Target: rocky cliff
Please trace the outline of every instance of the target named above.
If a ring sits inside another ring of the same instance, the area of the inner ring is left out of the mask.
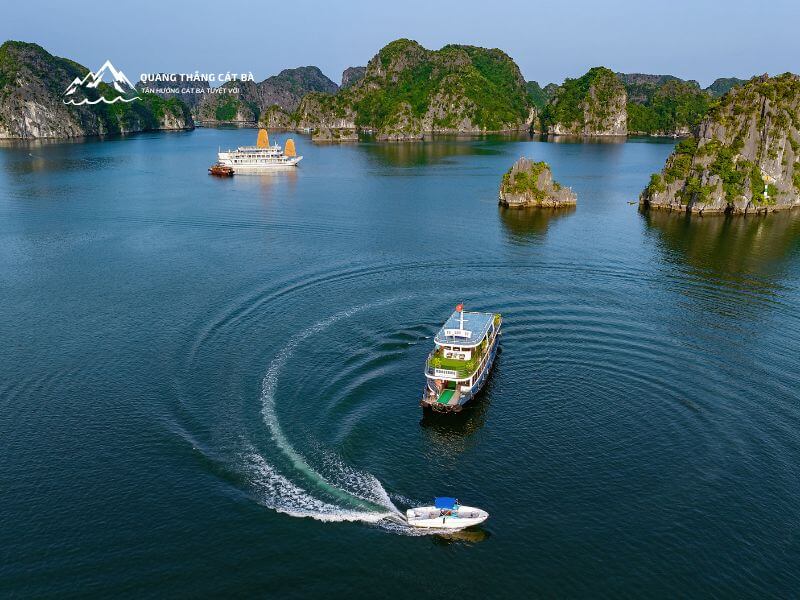
[[[0,46],[0,138],[57,138],[134,132],[148,130],[193,128],[193,122],[188,108],[177,99],[165,100],[153,94],[140,94],[138,99],[129,103],[69,105],[61,101],[65,90],[77,78],[82,79],[89,71],[86,67],[67,59],[53,56],[37,44],[9,41]],[[96,89],[87,91],[92,100],[113,91],[109,85],[102,83]]]
[[[223,91],[204,95],[196,111],[199,119],[206,121],[254,123],[260,121],[270,112],[269,118],[275,119],[277,115],[276,110],[282,111],[287,117],[278,117],[278,121],[288,122],[288,115],[295,111],[306,94],[312,92],[336,93],[338,86],[323,74],[319,68],[311,66],[292,69],[285,69],[277,75],[270,77],[259,83],[241,81],[229,82],[220,87]]]
[[[304,129],[357,129],[356,123],[357,115],[354,108],[347,102],[343,102],[339,97],[321,93],[310,93],[304,97],[294,115],[294,123],[297,128]]]
[[[562,187],[559,183],[553,180],[551,170],[548,164],[544,162],[533,162],[522,156],[503,176],[499,193],[500,204],[509,207],[543,207],[556,208],[576,205],[577,199],[575,193],[569,188]]]
[[[742,85],[748,81],[733,77],[728,78],[718,78],[708,87],[704,89],[713,97],[719,97],[725,94],[733,88]]]
[[[327,142],[331,143],[354,142],[358,142],[359,140],[357,131],[354,129],[332,128],[323,127],[314,130],[312,137],[312,142]]]
[[[525,82],[516,64],[503,51],[458,45],[448,45],[437,51],[428,50],[412,40],[400,39],[385,46],[368,64],[363,78],[334,96],[311,94],[303,99],[295,116],[298,127],[333,127],[369,129],[376,131],[380,139],[420,139],[423,133],[474,133],[492,131],[526,130],[530,124],[532,106],[525,88]]]
[[[259,120],[260,125],[269,129],[290,129],[293,125],[292,117],[284,111],[277,105],[273,105],[266,108],[261,114]]]
[[[627,125],[629,134],[672,136],[688,136],[709,110],[712,99],[711,94],[701,89],[699,83],[693,80],[684,80],[668,75],[618,74],[625,85],[628,96],[627,114],[628,113]]]
[[[678,144],[661,173],[653,175],[650,183],[640,196],[641,207],[704,213],[738,213],[763,212],[800,206],[800,77],[789,73],[773,78],[764,75],[730,91],[711,110],[696,130],[695,135]]]
[[[639,73],[613,73],[624,87],[627,98],[625,105],[627,135],[688,136],[707,113],[715,99],[743,81],[733,78],[720,78],[704,90],[696,80],[684,80],[674,76]],[[532,101],[538,106],[541,116],[538,129],[542,133],[584,135],[622,135],[621,95],[611,79],[608,69],[597,68],[578,79],[569,79],[561,86],[549,85],[542,89],[534,82],[529,82],[528,88]],[[602,113],[602,106],[592,102],[590,91],[593,83],[597,90],[598,83],[607,87],[612,100],[608,108],[611,119],[599,124],[594,116]],[[544,95],[546,105],[540,105]]]
[[[622,83],[612,71],[604,67],[591,68],[582,78],[568,79],[560,86],[552,99],[542,111],[540,122],[542,131],[551,135],[622,136],[627,135],[627,96],[625,88]]]
[[[199,105],[203,98],[207,87],[207,83],[199,83],[193,80],[188,79],[185,74],[162,74],[163,82],[154,83],[137,82],[135,86],[139,93],[149,88],[156,90],[166,90],[152,92],[160,97],[167,100],[176,98],[182,102],[193,111]]]
[[[537,81],[528,81],[526,84],[526,88],[530,101],[537,110],[542,110],[552,98],[555,93],[558,89],[558,86],[552,87],[552,83],[543,89]]]
[[[366,67],[362,66],[357,66],[355,67],[350,67],[344,70],[342,76],[340,87],[340,89],[345,89],[353,85],[362,79],[363,79],[366,73]]]

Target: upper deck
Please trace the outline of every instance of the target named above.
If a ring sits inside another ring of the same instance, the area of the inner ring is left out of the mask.
[[[283,155],[282,148],[280,145],[276,144],[268,147],[246,146],[241,146],[235,149],[236,150],[230,149],[224,152],[231,155],[236,153],[248,155]]]
[[[463,328],[462,330],[461,312],[454,311],[436,335],[434,341],[438,345],[453,345],[461,347],[473,347],[478,346],[488,333],[495,317],[494,313],[463,312]]]

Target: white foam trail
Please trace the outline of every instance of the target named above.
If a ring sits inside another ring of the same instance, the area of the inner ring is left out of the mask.
[[[251,473],[251,485],[258,495],[258,501],[266,507],[286,515],[299,518],[310,518],[324,522],[363,522],[374,524],[391,533],[408,536],[441,535],[441,530],[415,528],[408,525],[401,513],[392,505],[392,509],[384,512],[345,509],[317,498],[300,486],[294,483],[279,473],[259,454],[252,449],[244,458],[249,465]],[[374,477],[370,476],[382,490],[383,489]]]
[[[249,461],[259,479],[254,482],[261,492],[264,503],[269,507],[286,514],[299,517],[310,517],[323,521],[364,521],[373,523],[382,522],[391,528],[403,528],[403,515],[394,505],[379,481],[372,475],[359,472],[330,455],[326,456],[328,465],[333,465],[335,473],[342,477],[344,489],[338,485],[333,485],[311,467],[301,454],[294,449],[281,428],[275,408],[275,399],[279,373],[300,343],[309,337],[319,333],[341,319],[348,318],[362,310],[391,302],[383,301],[345,310],[315,324],[295,336],[284,346],[270,365],[262,383],[262,417],[276,445],[289,460],[294,468],[301,473],[315,486],[321,488],[331,496],[352,504],[363,503],[363,510],[347,509],[321,500],[280,474],[255,451],[250,454]]]
[[[375,476],[369,473],[360,471],[345,463],[336,455],[328,451],[323,451],[323,460],[326,471],[332,473],[339,486],[351,495],[357,498],[388,509],[401,518],[405,518],[403,513],[396,508],[389,495]]]
[[[389,495],[393,499],[403,504],[405,504],[411,507],[420,505],[424,503],[411,499],[403,495],[397,493],[393,493]]]
[[[304,489],[280,474],[257,453],[251,452],[246,458],[253,475],[251,482],[259,496],[259,501],[267,507],[281,513],[296,517],[308,517],[327,522],[346,521],[360,521],[376,523],[393,515],[389,512],[353,511],[339,507],[314,497]]]

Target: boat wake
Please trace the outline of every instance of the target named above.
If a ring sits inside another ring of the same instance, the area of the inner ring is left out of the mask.
[[[279,376],[287,361],[303,341],[325,330],[335,323],[366,309],[398,300],[394,299],[358,306],[338,313],[311,326],[290,339],[270,364],[262,384],[261,400],[262,404],[261,415],[273,441],[290,464],[291,468],[305,480],[305,484],[296,483],[281,473],[252,447],[246,454],[245,459],[251,475],[251,482],[260,502],[269,508],[290,516],[311,518],[325,522],[358,521],[376,524],[389,531],[411,535],[418,532],[406,523],[405,516],[394,504],[385,489],[373,475],[359,471],[346,464],[338,456],[323,450],[322,462],[326,475],[321,474],[292,446],[279,422],[276,410],[276,398]]]
[[[317,498],[304,488],[294,483],[279,473],[258,453],[253,452],[245,457],[252,476],[251,481],[262,505],[281,513],[300,518],[308,517],[325,522],[356,521],[376,523],[386,519],[390,520],[396,517],[402,519],[402,515],[396,514],[391,510],[380,511],[349,509]]]

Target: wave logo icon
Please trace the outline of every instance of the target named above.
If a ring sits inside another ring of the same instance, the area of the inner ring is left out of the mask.
[[[106,60],[96,72],[89,72],[84,78],[76,77],[63,94],[63,103],[77,106],[84,105],[94,105],[102,102],[106,104],[113,104],[119,101],[129,103],[139,98],[138,92],[122,71],[116,69],[110,61]]]

